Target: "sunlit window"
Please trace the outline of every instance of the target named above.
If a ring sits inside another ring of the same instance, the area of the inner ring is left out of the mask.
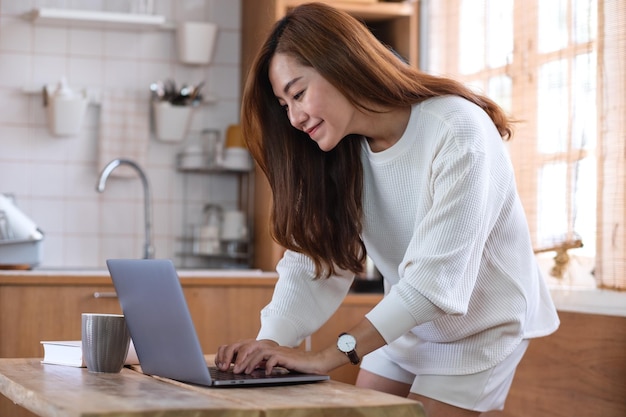
[[[428,71],[455,76],[466,84],[487,94],[519,121],[513,141],[509,145],[516,171],[518,186],[526,210],[535,248],[541,248],[580,237],[584,246],[575,250],[577,255],[593,260],[596,254],[597,164],[598,123],[599,115],[597,99],[597,68],[598,0],[552,0],[532,2],[517,0],[476,0],[442,1],[426,1],[430,13],[438,19],[428,36]]]

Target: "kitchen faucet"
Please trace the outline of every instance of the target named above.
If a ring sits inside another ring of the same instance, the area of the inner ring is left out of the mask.
[[[128,165],[137,171],[142,182],[144,193],[144,217],[145,231],[144,254],[144,259],[150,259],[154,257],[155,250],[152,243],[151,230],[151,197],[149,183],[146,174],[137,163],[131,160],[125,159],[114,159],[104,167],[100,175],[96,188],[97,191],[101,193],[105,190],[105,185],[108,178],[113,171],[120,165]]]

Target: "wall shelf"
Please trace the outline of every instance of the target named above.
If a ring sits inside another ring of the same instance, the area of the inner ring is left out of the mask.
[[[24,14],[25,18],[39,24],[77,27],[93,29],[97,28],[104,29],[116,29],[140,31],[147,30],[173,30],[175,25],[166,21],[164,16],[160,15],[136,14],[128,13],[108,12],[68,9],[46,8],[36,8]]]
[[[185,166],[184,154],[177,154],[177,171],[183,174],[183,214],[182,218],[183,230],[191,226],[199,226],[206,223],[191,222],[190,219],[195,218],[194,211],[198,208],[192,197],[197,194],[196,182],[189,178],[197,174],[204,175],[227,175],[235,177],[237,182],[237,203],[235,207],[222,207],[222,209],[233,209],[242,211],[245,215],[246,237],[239,240],[221,236],[219,241],[220,249],[212,253],[204,253],[198,250],[197,244],[199,243],[193,230],[186,230],[192,234],[183,235],[180,239],[182,250],[176,253],[181,259],[181,267],[188,268],[246,269],[252,267],[254,255],[253,239],[254,227],[254,169],[232,168],[221,166],[211,166],[206,154],[192,154],[192,156],[200,156],[200,161],[205,165],[195,167]],[[205,216],[206,206],[215,203],[207,199],[200,204]]]

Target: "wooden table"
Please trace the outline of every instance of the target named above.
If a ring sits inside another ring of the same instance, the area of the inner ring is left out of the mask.
[[[82,368],[40,364],[40,359],[16,359],[2,358],[0,362],[0,393],[19,405],[42,417],[130,417],[134,416],[183,417],[230,417],[343,416],[362,416],[425,417],[420,403],[406,399],[334,381],[328,381],[301,385],[255,388],[207,388],[145,375],[133,369],[125,368],[118,374],[93,374]]]

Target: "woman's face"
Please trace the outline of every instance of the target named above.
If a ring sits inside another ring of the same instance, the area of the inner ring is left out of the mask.
[[[316,142],[321,150],[330,151],[346,136],[351,133],[349,129],[355,115],[356,109],[342,94],[313,68],[302,65],[289,55],[277,52],[270,61],[269,76],[273,91],[281,106],[285,108],[286,113],[292,126],[308,134],[310,138]]]

